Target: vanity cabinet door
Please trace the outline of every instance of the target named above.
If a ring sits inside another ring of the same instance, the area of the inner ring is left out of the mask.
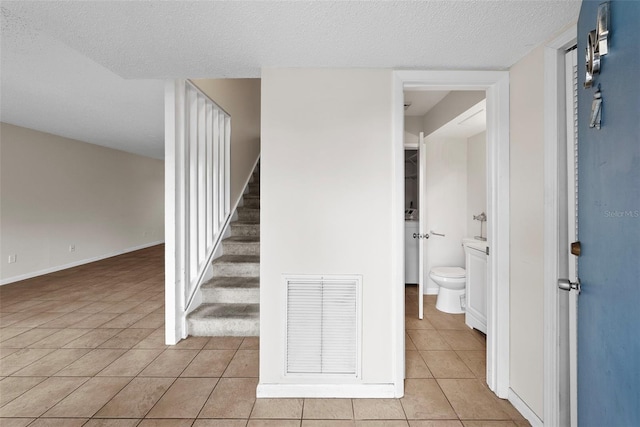
[[[485,253],[481,251],[468,247],[466,257],[466,273],[467,277],[466,292],[466,310],[465,321],[467,325],[486,333],[487,315],[487,282],[486,278],[487,268],[487,257]]]

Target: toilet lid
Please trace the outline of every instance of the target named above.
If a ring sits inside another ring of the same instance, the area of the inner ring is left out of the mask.
[[[467,275],[464,269],[460,267],[437,267],[432,269],[432,273],[437,276],[448,278],[463,278]]]

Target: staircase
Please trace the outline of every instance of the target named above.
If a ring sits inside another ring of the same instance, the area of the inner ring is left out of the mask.
[[[237,208],[238,219],[230,224],[231,236],[222,241],[223,255],[212,262],[213,278],[201,286],[202,302],[200,306],[188,315],[189,334],[195,336],[259,336],[259,313],[260,221],[260,187],[259,168],[255,169],[249,184],[249,191],[243,195],[243,204]]]

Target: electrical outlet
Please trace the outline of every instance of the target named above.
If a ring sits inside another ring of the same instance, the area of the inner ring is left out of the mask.
[[[75,244],[73,244],[69,246],[69,252],[75,252],[76,248],[75,249]]]
[[[11,254],[13,255],[9,255],[8,260],[8,264],[15,263],[17,262],[17,254]]]

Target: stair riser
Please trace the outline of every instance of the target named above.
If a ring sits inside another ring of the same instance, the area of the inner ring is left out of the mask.
[[[260,236],[260,231],[258,224],[235,224],[231,223],[231,232],[232,236]]]
[[[221,264],[213,264],[213,273],[214,277],[258,277],[260,270],[258,263],[243,263]]]
[[[259,326],[259,320],[254,320],[236,319],[232,320],[226,319],[208,319],[204,321],[189,319],[189,334],[193,336],[259,336],[260,329]]]
[[[242,243],[238,242],[230,243],[225,243],[223,240],[223,253],[226,255],[260,255],[260,242],[250,243]]]
[[[243,202],[243,206],[245,207],[254,208],[259,208],[260,206],[260,199],[246,198],[245,198]]]
[[[260,219],[260,211],[257,209],[247,209],[239,208],[237,212],[238,212],[238,219],[241,221],[253,221],[258,222]]]
[[[260,194],[252,193],[247,193],[243,195],[243,198],[245,202],[249,200],[259,200],[260,198]]]
[[[234,303],[243,304],[258,304],[260,300],[260,293],[258,288],[246,289],[237,288],[225,289],[215,288],[213,289],[202,289],[202,295],[203,303],[221,303],[230,304]]]

